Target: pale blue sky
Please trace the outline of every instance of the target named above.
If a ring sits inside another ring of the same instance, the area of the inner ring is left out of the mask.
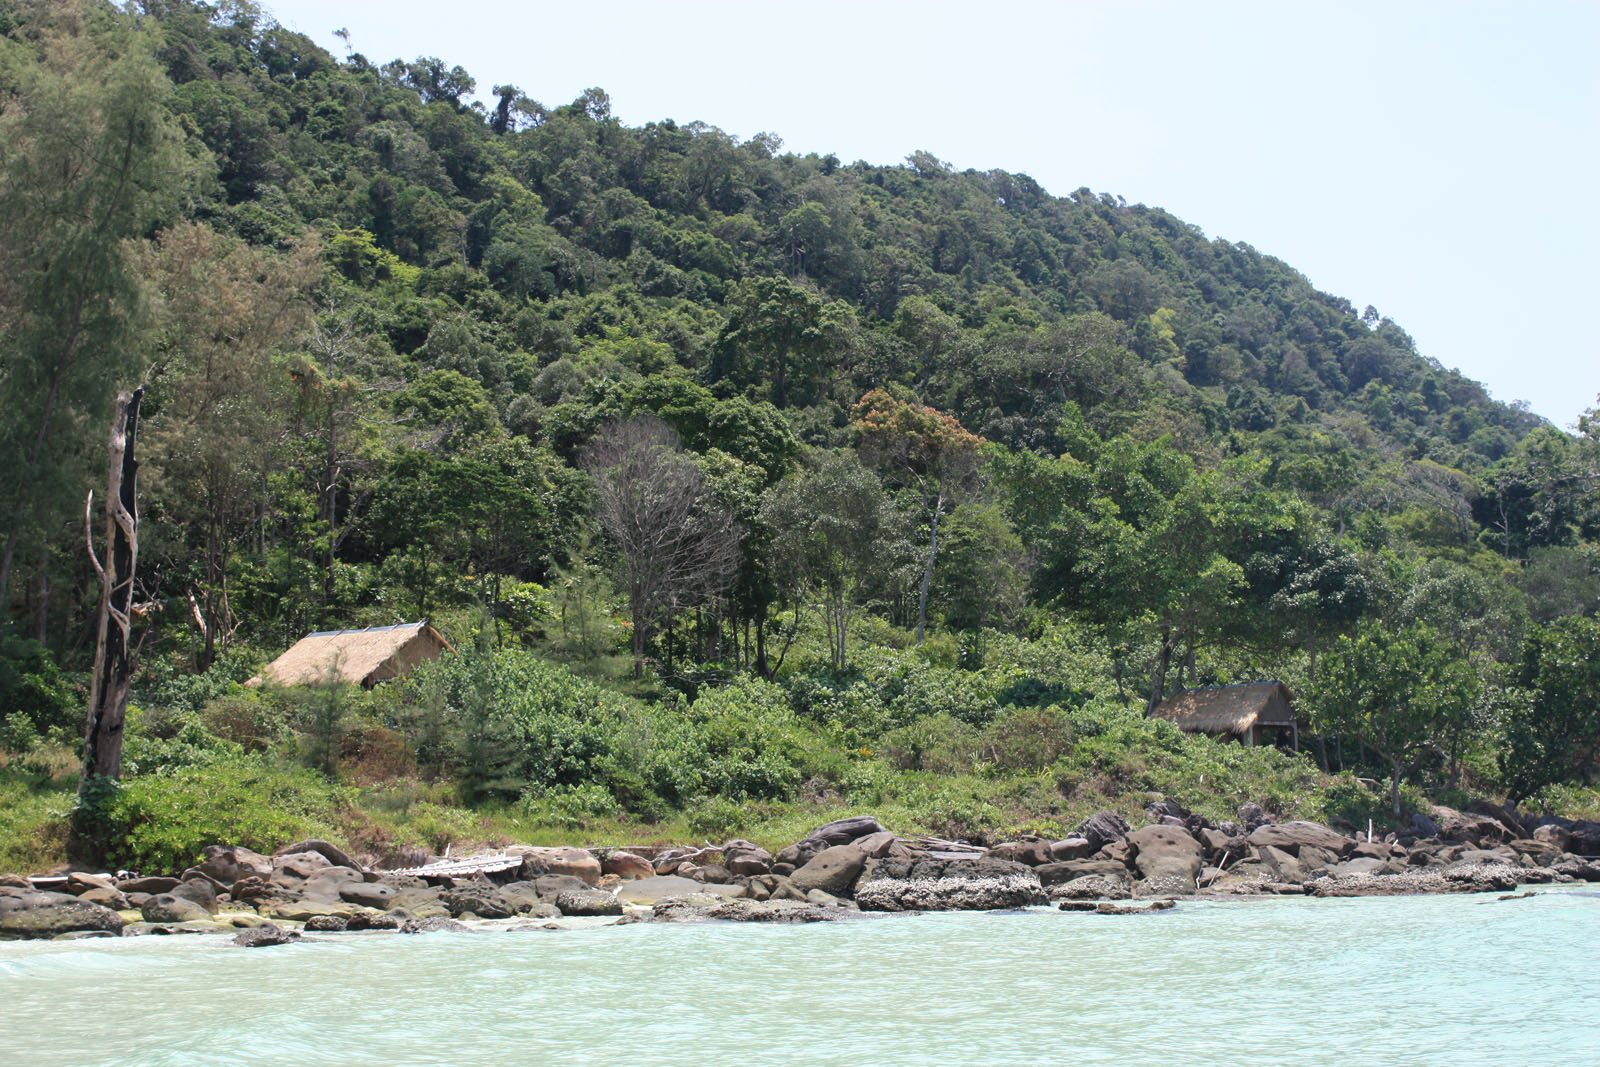
[[[738,136],[775,132],[789,149],[892,164],[921,148],[960,167],[1026,172],[1058,196],[1084,186],[1169,210],[1212,236],[1246,242],[1297,267],[1320,288],[1380,310],[1412,333],[1421,352],[1484,382],[1499,400],[1523,399],[1559,426],[1569,427],[1600,391],[1600,353],[1588,325],[1600,276],[1600,213],[1592,197],[1600,151],[1600,3],[1139,2],[853,3],[612,2],[601,4],[464,0],[266,0],[265,9],[342,56],[334,28],[348,28],[353,47],[376,62],[431,54],[469,69],[482,92],[508,81],[549,106],[569,102],[590,86],[605,88],[623,122],[703,120]]]

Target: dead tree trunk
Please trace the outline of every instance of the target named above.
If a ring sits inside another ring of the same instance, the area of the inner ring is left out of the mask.
[[[135,440],[142,389],[119,394],[110,439],[107,507],[107,561],[102,564],[93,544],[91,520],[93,493],[86,506],[86,532],[89,536],[88,550],[101,584],[97,645],[92,677],[79,795],[80,818],[74,825],[78,853],[92,856],[104,847],[96,830],[95,796],[104,783],[119,779],[127,698],[131,674],[130,659],[134,577],[138,553]]]

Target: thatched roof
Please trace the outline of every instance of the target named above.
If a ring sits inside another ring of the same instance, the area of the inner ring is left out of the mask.
[[[378,682],[402,676],[422,661],[435,658],[444,650],[454,651],[453,647],[425,621],[364,629],[314,632],[301,639],[248,684],[257,685],[267,681],[280,685],[312,685],[338,681],[370,687]]]
[[[1152,716],[1172,721],[1185,731],[1198,733],[1243,735],[1256,725],[1289,725],[1295,721],[1290,706],[1292,694],[1282,682],[1270,681],[1225,686],[1182,690],[1163,700],[1153,711]]]

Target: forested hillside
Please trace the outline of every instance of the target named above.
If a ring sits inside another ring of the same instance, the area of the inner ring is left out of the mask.
[[[1585,805],[1600,727],[1600,422],[1570,436],[1420,353],[1398,323],[1315,287],[1289,265],[1157,210],[1082,188],[1061,198],[1020,173],[956,171],[926,151],[894,166],[788,153],[772,133],[741,140],[702,122],[621,124],[601,89],[551,106],[439,59],[336,58],[244,3],[0,1],[0,604],[4,611],[0,801],[19,813],[15,856],[50,855],[83,712],[100,585],[84,546],[84,497],[105,485],[105,441],[116,392],[144,384],[135,710],[118,809],[136,861],[211,835],[318,829],[381,850],[548,828],[650,824],[715,834],[745,813],[870,804],[947,834],[1049,826],[1088,806],[1169,793],[1194,806],[1252,800],[1333,815],[1388,810],[1351,775],[1391,780],[1411,804],[1470,791]],[[307,631],[387,624],[429,618],[463,653],[376,693],[246,691],[237,684]],[[1174,688],[1271,678],[1289,683],[1317,731],[1308,755],[1240,751],[1142,717]],[[167,836],[157,812],[198,794],[227,801]]]

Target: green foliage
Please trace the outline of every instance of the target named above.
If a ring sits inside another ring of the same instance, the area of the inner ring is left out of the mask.
[[[42,739],[66,741],[82,731],[87,695],[75,681],[59,668],[47,648],[38,642],[0,631],[0,751],[23,752]]]
[[[309,771],[241,756],[134,776],[104,802],[103,812],[109,843],[108,862],[131,869],[155,872],[179,871],[199,861],[203,846],[216,843],[236,844],[268,853],[287,841],[311,837],[340,838],[332,823],[337,795],[321,777]]]

